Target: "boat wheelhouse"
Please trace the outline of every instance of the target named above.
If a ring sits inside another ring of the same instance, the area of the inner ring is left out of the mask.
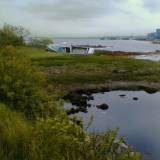
[[[94,54],[94,48],[84,46],[80,45],[64,44],[50,44],[47,46],[47,50],[55,52],[58,52],[72,54],[83,54],[85,55]]]

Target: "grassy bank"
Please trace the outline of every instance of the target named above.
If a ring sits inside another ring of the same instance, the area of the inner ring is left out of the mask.
[[[59,54],[48,52],[43,49],[22,47],[19,51],[23,53],[32,59],[47,75],[50,80],[63,88],[72,89],[74,85],[74,87],[92,85],[97,85],[104,84],[109,82],[118,81],[127,82],[150,83],[160,83],[160,62],[155,62],[143,60],[138,60],[130,58],[127,56],[97,55],[88,56],[72,55]]]

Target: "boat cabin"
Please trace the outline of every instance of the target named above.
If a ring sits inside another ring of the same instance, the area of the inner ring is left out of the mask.
[[[60,52],[70,54],[83,54],[85,55],[94,54],[94,48],[87,47],[79,45],[75,45],[63,44],[50,44],[47,46],[47,50],[55,52]]]

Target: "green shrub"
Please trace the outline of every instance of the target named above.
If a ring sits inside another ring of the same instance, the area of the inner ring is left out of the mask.
[[[121,146],[125,144],[125,142],[122,138],[118,137],[117,130],[109,130],[105,133],[101,134],[93,134],[89,135],[90,139],[90,142],[88,146],[85,146],[87,144],[85,143],[84,147],[84,151],[87,148],[90,157],[88,157],[88,159],[97,160],[114,160],[112,159],[119,160],[139,160],[141,156],[139,153],[135,152],[134,151],[133,149],[129,147],[127,148],[123,151],[121,151]],[[131,156],[131,153],[135,154]]]
[[[120,145],[122,141],[115,145],[114,146],[114,141],[117,136],[116,131],[109,131],[105,134],[101,135],[87,135],[82,128],[71,121],[68,118],[65,114],[59,114],[54,117],[45,119],[39,118],[35,121],[31,123],[26,120],[22,115],[12,111],[5,106],[1,104],[0,105],[0,159],[5,160],[86,160],[90,159],[95,160],[112,160],[113,155],[116,160],[137,160],[140,158],[140,154],[135,154],[132,158],[128,154],[133,150],[126,150],[126,152],[122,154],[117,154],[117,149]]]
[[[115,157],[115,160],[139,160],[140,158],[140,154],[136,153],[130,148],[126,149],[127,150],[123,153],[119,153],[119,147],[125,142],[121,139],[116,144],[115,141],[117,138],[117,131],[112,131],[110,130],[104,134],[99,135],[93,134],[88,134],[79,126],[78,126],[67,118],[66,115],[61,114],[53,118],[45,119],[40,119],[36,124],[35,131],[35,135],[37,138],[39,147],[38,147],[40,152],[39,154],[42,160],[54,159],[59,160],[90,160],[88,159],[95,160],[114,160],[111,158]],[[132,151],[134,154],[133,156],[129,156]]]
[[[41,155],[41,159],[44,160],[54,159],[57,160],[80,160],[82,159],[81,154],[81,146],[83,145],[85,138],[85,134],[82,128],[78,126],[69,120],[65,114],[61,114],[53,118],[49,118],[45,120],[44,119],[40,119],[36,124],[35,129],[35,135],[37,138],[39,146],[39,151],[40,151],[39,155]]]
[[[22,55],[17,54],[15,49],[12,47],[6,47],[6,48],[0,51],[0,100],[7,104],[13,109],[23,112],[29,119],[33,119],[37,116],[43,117],[49,115],[54,115],[58,109],[56,107],[57,103],[51,99],[54,97],[49,96],[46,90],[47,85],[48,85],[42,72],[40,72],[37,68],[33,66],[29,59],[21,56]]]
[[[41,118],[34,122],[27,122],[22,115],[12,111],[5,106],[0,103],[0,159],[5,160],[55,160],[53,159],[60,160],[64,160],[68,159],[73,160],[80,159],[80,145],[84,140],[85,135],[82,129],[67,119],[66,115],[59,115],[53,118],[43,119]]]
[[[35,38],[33,39],[32,40],[30,44],[29,42],[29,46],[31,46],[41,48],[46,48],[47,45],[53,43],[52,39],[48,38],[36,38],[38,39]]]
[[[1,29],[0,30],[0,47],[7,46],[7,45],[20,46],[24,44],[24,38],[28,33],[29,32],[22,27],[18,27],[7,24],[4,24],[3,28]]]
[[[11,111],[4,105],[0,104],[0,159],[3,160],[29,160],[34,159],[36,160],[37,156],[36,151],[36,146],[34,142],[34,138],[32,136],[32,128],[21,115]]]

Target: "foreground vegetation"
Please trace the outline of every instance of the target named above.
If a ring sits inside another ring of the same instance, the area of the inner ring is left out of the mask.
[[[51,77],[47,78],[43,71],[47,74],[49,68],[55,69],[59,67],[46,61],[46,54],[53,62],[55,57],[57,61],[59,58],[65,60],[66,57],[68,62],[71,57],[56,55],[51,56],[42,49],[36,48],[26,47],[23,41],[23,28],[13,27],[9,25],[5,25],[4,28],[0,29],[0,71],[0,127],[0,159],[5,160],[89,160],[87,159],[96,160],[113,160],[113,158],[117,160],[137,160],[141,158],[139,153],[130,154],[134,152],[130,147],[123,152],[119,152],[119,149],[124,141],[119,137],[119,142],[115,143],[115,139],[117,138],[117,131],[112,131],[110,130],[105,133],[98,135],[92,134],[88,134],[83,127],[82,122],[77,123],[77,117],[70,119],[67,115],[65,109],[64,111],[62,101],[57,94],[57,83],[61,84],[61,81],[56,81],[58,79],[57,74],[53,72]],[[61,64],[58,69],[62,69]],[[54,83],[50,83],[52,78]],[[44,59],[45,63],[43,63],[43,57]],[[46,66],[47,63],[51,65]],[[54,73],[55,74],[55,80],[54,79]]]

